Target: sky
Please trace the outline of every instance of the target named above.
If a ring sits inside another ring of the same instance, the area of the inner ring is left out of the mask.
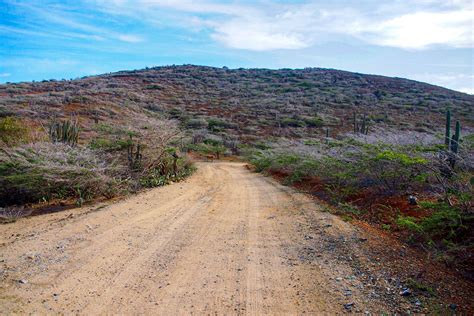
[[[203,0],[62,0],[0,0],[0,83],[52,79],[68,79],[116,71],[175,64],[192,64],[234,68],[292,68],[319,67],[407,78],[439,85],[474,95],[474,2],[470,0],[348,0],[317,1],[281,0],[229,1]]]

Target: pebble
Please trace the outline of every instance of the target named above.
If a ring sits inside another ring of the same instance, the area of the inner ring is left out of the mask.
[[[26,284],[29,282],[25,279],[21,279],[17,281],[22,284]]]
[[[354,302],[352,302],[344,304],[344,308],[348,310],[349,310],[354,306]]]
[[[411,295],[411,291],[408,289],[403,289],[400,293],[400,295],[405,296],[409,296]]]

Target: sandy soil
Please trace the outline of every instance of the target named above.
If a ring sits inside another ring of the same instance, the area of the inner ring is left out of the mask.
[[[363,265],[377,264],[359,259],[349,251],[367,240],[358,229],[323,211],[307,196],[280,185],[273,180],[248,171],[242,163],[215,162],[199,164],[198,172],[185,181],[145,192],[121,201],[21,219],[14,223],[0,226],[0,304],[2,313],[157,314],[302,314],[356,312],[409,311],[414,305],[400,296],[398,287],[383,280],[383,296],[369,284]],[[354,260],[360,263],[355,269]]]

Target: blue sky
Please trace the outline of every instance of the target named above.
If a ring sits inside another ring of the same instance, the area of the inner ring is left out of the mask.
[[[285,68],[322,67],[408,78],[431,83],[474,94],[473,46],[474,6],[470,0],[358,0],[308,1],[288,0],[237,1],[163,0],[78,0],[74,1],[30,0],[21,1],[0,0],[0,82],[12,82],[51,79],[66,79],[115,71],[173,64],[195,64],[211,66]]]

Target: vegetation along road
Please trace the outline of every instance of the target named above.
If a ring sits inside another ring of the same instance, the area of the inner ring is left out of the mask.
[[[1,228],[1,274],[0,303],[3,313],[69,313],[92,314],[135,313],[187,314],[191,313],[246,314],[295,314],[323,312],[327,313],[408,310],[415,305],[405,301],[394,279],[384,279],[370,273],[372,264],[361,249],[368,238],[354,226],[320,209],[309,197],[277,183],[271,179],[249,171],[243,163],[216,162],[198,164],[198,171],[185,181],[145,192],[121,201],[21,219]]]

